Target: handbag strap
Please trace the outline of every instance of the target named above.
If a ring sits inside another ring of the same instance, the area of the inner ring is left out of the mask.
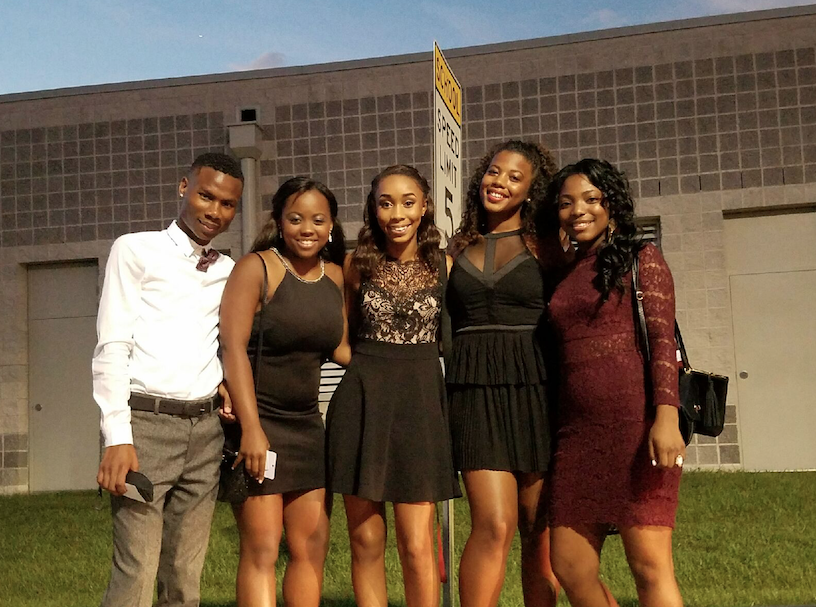
[[[639,251],[637,251],[633,257],[632,268],[632,294],[634,306],[637,313],[639,330],[638,337],[643,355],[646,362],[650,361],[651,357],[646,320],[643,302],[644,295],[639,285]]]
[[[687,371],[691,371],[691,366],[688,358],[679,326],[675,319],[675,338],[679,352],[680,352],[683,368]]]
[[[639,255],[635,255],[633,260],[632,271],[633,300],[635,308],[637,312],[639,329],[638,334],[640,345],[646,361],[650,362],[650,349],[643,300],[644,295],[639,286]],[[679,326],[675,319],[674,328],[674,335],[684,369],[690,370],[691,368]]]
[[[263,268],[263,275],[262,288],[259,299],[260,304],[258,334],[256,340],[255,360],[253,365],[254,369],[255,389],[257,394],[259,384],[260,370],[260,363],[263,344],[263,328],[261,324],[264,308],[267,302],[268,286],[268,272],[266,263],[260,253],[255,252],[261,261]]]

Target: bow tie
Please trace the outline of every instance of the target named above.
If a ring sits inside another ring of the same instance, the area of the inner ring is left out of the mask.
[[[219,252],[216,249],[212,248],[205,253],[201,255],[196,266],[197,271],[207,272],[209,266],[216,261],[219,256]]]

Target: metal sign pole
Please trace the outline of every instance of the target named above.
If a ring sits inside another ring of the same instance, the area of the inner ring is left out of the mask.
[[[453,565],[454,541],[454,500],[448,500],[443,503],[442,525],[443,531],[443,552],[445,560],[445,567],[447,582],[443,584],[442,597],[442,601],[443,607],[454,607],[455,596],[453,589],[457,586],[454,582],[455,569]]]
[[[462,89],[436,42],[434,42],[434,96],[433,111],[434,133],[434,178],[433,197],[436,207],[435,216],[436,224],[442,233],[446,244],[458,226],[462,213]],[[454,554],[454,509],[452,499],[442,504],[443,514],[442,521],[443,551],[447,581],[442,587],[442,607],[455,607],[455,591],[453,558]]]

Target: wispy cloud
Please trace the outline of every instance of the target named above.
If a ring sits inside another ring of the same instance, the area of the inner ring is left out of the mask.
[[[445,28],[449,28],[451,34],[463,41],[470,41],[469,44],[477,44],[496,41],[491,39],[491,35],[496,29],[494,20],[485,11],[462,4],[424,2],[418,7],[428,15],[434,25],[435,33],[445,33]]]
[[[262,54],[250,62],[245,64],[230,64],[230,69],[237,71],[244,71],[280,67],[286,64],[286,56],[282,53],[270,51]]]
[[[627,19],[612,9],[605,8],[596,11],[590,12],[583,21],[585,25],[594,28],[599,27],[603,29],[619,27],[629,24]]]

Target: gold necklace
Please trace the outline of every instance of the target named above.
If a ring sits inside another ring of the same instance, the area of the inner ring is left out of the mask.
[[[325,266],[323,258],[319,258],[320,276],[315,279],[306,279],[297,274],[286,258],[274,247],[270,248],[278,257],[284,266],[286,270],[302,283],[311,284],[319,282],[325,275]]]

